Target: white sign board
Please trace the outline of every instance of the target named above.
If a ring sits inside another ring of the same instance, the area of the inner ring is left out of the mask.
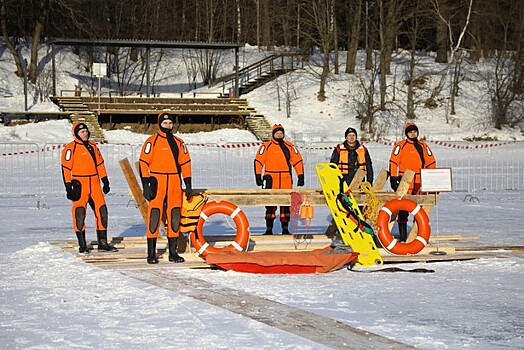
[[[451,168],[437,168],[435,169],[421,169],[421,192],[452,192],[452,173]]]
[[[107,64],[105,63],[93,63],[92,71],[94,76],[97,77],[105,77],[107,72]]]

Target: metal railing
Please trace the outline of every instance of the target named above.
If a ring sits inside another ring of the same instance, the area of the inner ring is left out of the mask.
[[[430,142],[429,144],[436,156],[438,167],[452,167],[453,190],[463,192],[524,190],[524,142],[502,143],[493,145],[469,144],[448,145]],[[60,159],[64,144],[47,144],[40,146],[35,143],[0,143],[0,198],[27,197],[34,197],[39,207],[48,197],[61,196],[65,193],[61,174]],[[214,144],[187,144],[192,158],[193,188],[256,188],[253,170],[253,160],[260,143]],[[101,144],[99,147],[104,157],[113,195],[128,195],[128,186],[119,165],[120,159],[127,158],[134,164],[138,160],[141,146],[134,144]],[[320,188],[315,171],[315,164],[319,162],[328,162],[335,143],[296,143],[304,159],[306,188]],[[392,145],[371,142],[366,144],[372,158],[375,177],[381,169],[387,169]]]

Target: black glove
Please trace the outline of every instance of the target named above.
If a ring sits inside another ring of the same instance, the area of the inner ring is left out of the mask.
[[[72,182],[65,183],[66,191],[67,195],[66,195],[68,199],[72,201],[76,201],[80,199],[81,193],[81,185],[79,181],[77,180],[72,180]]]
[[[185,187],[185,191],[186,199],[189,201],[191,198],[193,194],[192,193],[192,178],[190,177],[186,177],[188,178],[184,178]]]
[[[261,174],[255,174],[256,184],[258,186],[262,186],[263,184],[263,182]]]
[[[396,191],[400,183],[401,177],[402,176],[391,176],[390,178],[390,182],[391,188],[395,191]]]
[[[298,179],[297,186],[299,187],[303,187],[305,183],[304,180],[304,175],[302,174],[303,175],[298,175]]]
[[[104,194],[106,194],[110,192],[109,179],[108,181],[107,175],[105,178],[104,176],[101,180],[103,184],[103,188],[102,189]]]
[[[145,178],[141,178],[143,190],[143,195],[145,200],[150,201],[152,197],[152,193],[151,193],[149,177],[143,177]]]

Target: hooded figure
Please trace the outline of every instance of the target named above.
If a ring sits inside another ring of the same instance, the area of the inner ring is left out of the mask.
[[[264,142],[262,146],[258,149],[254,162],[254,168],[256,184],[266,189],[289,189],[293,188],[292,168],[294,169],[298,177],[297,186],[304,186],[304,168],[302,156],[296,147],[293,143],[284,139],[285,131],[281,124],[275,124],[272,128],[272,140]],[[265,234],[272,234],[275,219],[276,207],[272,206],[266,206],[266,211],[265,215],[266,223],[266,230]],[[290,234],[288,227],[290,219],[290,207],[284,206],[280,208],[280,218],[282,230],[282,234]]]
[[[151,264],[159,263],[156,254],[156,244],[160,222],[165,216],[169,251],[169,260],[176,263],[186,261],[177,252],[177,241],[180,231],[180,213],[182,205],[182,198],[184,191],[187,199],[192,197],[191,159],[187,148],[183,140],[172,133],[174,119],[172,115],[163,112],[158,115],[158,132],[147,139],[143,145],[140,156],[140,176],[142,181],[144,198],[149,202],[148,209],[146,227],[147,247],[148,251],[147,262]],[[185,191],[182,190],[182,177],[185,185]]]
[[[80,253],[90,253],[86,241],[85,231],[86,227],[85,223],[87,204],[88,202],[94,211],[99,251],[116,251],[118,250],[107,243],[107,236],[108,214],[104,196],[110,191],[109,183],[103,157],[95,143],[89,140],[90,133],[86,123],[78,122],[72,126],[73,141],[66,145],[62,152],[61,161],[63,179],[68,199],[72,201],[72,211],[73,225],[78,241]],[[99,184],[101,180],[103,187]]]
[[[415,172],[415,176],[408,190],[408,194],[418,194],[421,186],[421,169],[428,168],[436,168],[436,160],[432,151],[425,142],[418,140],[418,136],[419,130],[416,124],[412,123],[407,123],[404,128],[404,132],[406,136],[405,140],[397,142],[394,146],[390,158],[389,165],[390,183],[393,190],[396,191],[407,168]],[[400,211],[397,218],[400,237],[400,241],[405,242],[407,238],[407,224],[409,213],[405,211]]]
[[[405,125],[405,129],[404,129],[406,137],[409,138],[410,138],[409,135],[410,132],[415,131],[417,132],[417,134],[416,136],[411,138],[412,139],[416,139],[418,138],[418,134],[419,130],[416,124],[412,123],[408,123]]]
[[[90,132],[86,124],[82,122],[78,122],[74,123],[72,130],[74,137],[83,142],[89,140],[90,134]],[[87,140],[83,140],[82,137],[79,136],[79,132],[83,130],[87,130]]]
[[[280,124],[276,124],[272,126],[272,138],[279,141],[283,141],[285,136],[285,131],[282,125]],[[276,133],[280,132],[283,134],[278,134]],[[275,137],[275,134],[277,134],[277,137]]]

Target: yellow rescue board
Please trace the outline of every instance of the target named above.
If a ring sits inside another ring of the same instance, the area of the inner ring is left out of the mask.
[[[336,164],[330,163],[318,163],[315,168],[328,206],[344,243],[352,248],[354,251],[359,253],[357,265],[368,266],[382,265],[383,261],[380,255],[371,235],[362,231],[356,223],[349,219],[345,213],[340,210],[336,202],[337,196],[341,191],[340,186],[342,175]],[[362,221],[363,217],[351,192],[350,191],[348,196]],[[347,191],[349,187],[347,183],[343,182],[343,192]]]

